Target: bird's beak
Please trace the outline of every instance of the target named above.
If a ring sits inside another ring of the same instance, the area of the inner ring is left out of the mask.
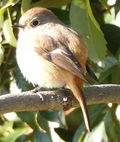
[[[24,25],[16,24],[11,26],[13,28],[24,28]]]

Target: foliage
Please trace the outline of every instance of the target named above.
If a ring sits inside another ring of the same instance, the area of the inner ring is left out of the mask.
[[[50,9],[66,24],[74,29],[81,34],[82,34],[86,41],[88,48],[88,56],[93,69],[99,78],[100,83],[104,83],[108,84],[113,83],[120,83],[120,24],[119,20],[120,16],[120,1],[116,0],[113,4],[109,5],[107,0],[64,0],[20,0],[1,0],[0,3],[0,46],[0,94],[11,93],[22,90],[23,91],[32,89],[34,87],[30,84],[28,84],[22,76],[18,68],[15,55],[17,34],[18,32],[16,28],[13,32],[11,25],[16,24],[23,13],[32,7],[38,6],[45,7]],[[115,104],[108,105],[106,104],[100,104],[98,105],[88,106],[89,111],[92,123],[93,130],[92,133],[88,133],[85,128],[83,120],[82,113],[80,109],[72,109],[66,112],[54,110],[45,111],[37,112],[25,112],[13,113],[5,114],[0,116],[0,141],[3,142],[52,142],[58,141],[61,142],[78,142],[76,141],[83,142],[81,141],[88,142],[99,142],[115,142],[120,141],[120,135],[119,131],[120,127],[120,121],[119,114],[120,109],[119,105]]]

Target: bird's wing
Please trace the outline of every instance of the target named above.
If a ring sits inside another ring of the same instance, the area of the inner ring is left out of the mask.
[[[89,82],[84,75],[83,70],[81,65],[78,61],[73,55],[69,48],[64,44],[59,41],[54,40],[52,37],[48,36],[41,36],[41,42],[45,41],[44,42],[41,47],[36,47],[35,49],[38,53],[41,56],[45,59],[64,69],[69,71],[79,77],[83,80],[88,83]]]

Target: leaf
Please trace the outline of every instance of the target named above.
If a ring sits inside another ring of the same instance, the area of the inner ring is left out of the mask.
[[[120,84],[120,65],[118,65],[115,69],[113,73],[112,74],[112,83],[115,84]]]
[[[51,136],[51,132],[49,124],[49,121],[40,115],[38,115],[37,120],[39,125],[43,130],[44,131],[45,130],[47,134],[47,136],[50,138],[48,139],[52,139]],[[44,133],[40,133],[43,135],[44,137]],[[43,142],[44,142],[44,141],[43,140]]]
[[[104,71],[105,72],[102,72],[99,78],[99,82],[103,82],[106,78],[116,70],[117,66],[118,65],[114,65],[112,66]]]
[[[69,26],[70,26],[69,12],[68,10],[64,10],[55,8],[50,8],[51,11],[64,23]]]
[[[89,142],[87,141],[92,142],[108,142],[108,139],[106,134],[104,121],[102,121],[98,126],[93,129],[91,133],[88,133],[84,141],[85,142]]]
[[[38,129],[39,131],[39,126],[37,121],[36,112],[17,112],[17,116],[20,118],[21,118],[22,121],[27,123],[30,127],[34,129]]]
[[[107,42],[107,47],[110,52],[114,55],[116,55],[120,47],[120,28],[114,25],[110,24],[105,24],[101,26],[101,28],[105,36],[105,38]]]
[[[26,128],[17,128],[19,129],[15,129],[14,132],[5,137],[3,137],[0,141],[3,142],[14,142],[18,137],[26,132]]]
[[[72,4],[71,3],[71,8],[70,15],[71,23],[72,27],[82,35],[86,40],[88,47],[88,53],[89,57],[92,61],[97,62],[103,60],[105,56],[106,52],[106,42],[104,38],[104,36],[101,30],[100,29],[98,24],[93,16],[90,6],[89,1],[86,1],[86,3],[82,0],[74,0]],[[77,16],[76,14],[77,12]]]
[[[120,0],[116,0],[115,7],[115,15],[117,15],[120,9]]]
[[[7,131],[9,131],[9,133],[13,131],[12,126],[13,128],[13,122],[11,121],[5,121],[4,123],[0,128],[0,135],[1,135]]]
[[[48,133],[43,133],[37,130],[34,131],[34,136],[36,140],[36,142],[52,142],[52,141],[47,134]]]
[[[103,68],[104,69],[101,74],[99,78],[99,81],[102,82],[103,81],[110,75],[118,68],[117,61],[115,58],[111,57],[106,57],[104,61],[105,65]]]
[[[108,9],[109,5],[108,6],[108,1],[106,0],[99,0],[105,8],[106,9]]]
[[[59,117],[58,119],[59,115],[59,111],[57,110],[50,110],[48,111],[41,111],[39,112],[41,116],[50,121],[57,122],[58,122]]]
[[[13,31],[11,26],[12,24],[10,16],[9,10],[7,10],[8,18],[5,19],[3,26],[3,32],[7,43],[8,43],[14,47],[16,47],[16,40],[14,36]]]
[[[94,130],[94,135],[95,133],[94,129],[98,129],[96,128],[100,126],[98,125],[103,121],[105,116],[108,109],[107,109],[106,105],[101,105],[102,104],[98,105],[94,105],[89,107],[89,114],[92,114],[90,115],[91,117],[92,130],[91,134],[90,132],[91,135]],[[73,140],[73,142],[77,142],[77,141],[81,142],[85,141],[87,137],[89,134],[90,133],[86,130],[84,122],[83,121],[82,125],[80,125],[75,134]]]
[[[26,91],[32,88],[31,86],[33,86],[27,82],[23,76],[18,68],[17,67],[15,68],[11,71],[11,77],[13,78],[10,84],[10,91],[12,89],[12,85],[14,85],[14,82],[16,86],[17,84],[17,87],[23,91]],[[15,89],[15,88],[14,87],[14,89]]]
[[[3,0],[3,7],[1,8],[6,8],[10,6],[13,6],[21,0]]]
[[[36,7],[37,6],[49,8],[51,7],[58,8],[64,5],[66,5],[70,3],[72,1],[70,0],[42,0],[38,2],[32,4],[32,7]]]
[[[48,121],[55,122],[59,123],[60,126],[64,128],[67,128],[67,125],[65,119],[64,111],[52,110],[48,110],[50,111],[41,111],[39,112],[41,116],[48,120]]]
[[[115,126],[114,121],[111,116],[111,111],[108,111],[110,112],[106,115],[105,124],[106,132],[108,137],[111,142],[115,141],[116,142],[118,141],[117,137],[118,139]]]
[[[74,131],[70,130],[66,130],[62,128],[55,128],[55,132],[66,142],[72,142],[73,137],[74,133]]]
[[[99,125],[104,119],[104,118],[106,115],[108,111],[108,108],[106,104],[101,104],[97,105],[93,105],[92,107],[92,111],[91,109],[90,114],[92,114],[91,117],[92,123],[92,127],[93,129]]]
[[[24,14],[27,10],[31,8],[31,4],[32,0],[26,1],[28,0],[22,0],[21,7],[21,13]]]
[[[4,49],[0,43],[0,67],[3,62],[4,60]]]
[[[84,141],[84,135],[86,135],[85,129],[85,125],[83,124],[81,125],[80,126],[77,130],[73,138],[73,142],[75,142],[82,141],[80,142]]]

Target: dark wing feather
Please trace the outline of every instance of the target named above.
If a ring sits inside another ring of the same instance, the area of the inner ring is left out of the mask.
[[[99,81],[93,71],[89,63],[87,61],[86,64],[86,69],[87,71],[96,82],[100,82]]]
[[[69,51],[69,50],[66,52],[60,49],[57,49],[55,50],[48,55],[51,57],[51,62],[52,62],[62,68],[67,70],[71,72],[82,79],[86,82],[88,83],[88,82],[85,76],[84,75],[83,70],[80,64],[75,58]]]

